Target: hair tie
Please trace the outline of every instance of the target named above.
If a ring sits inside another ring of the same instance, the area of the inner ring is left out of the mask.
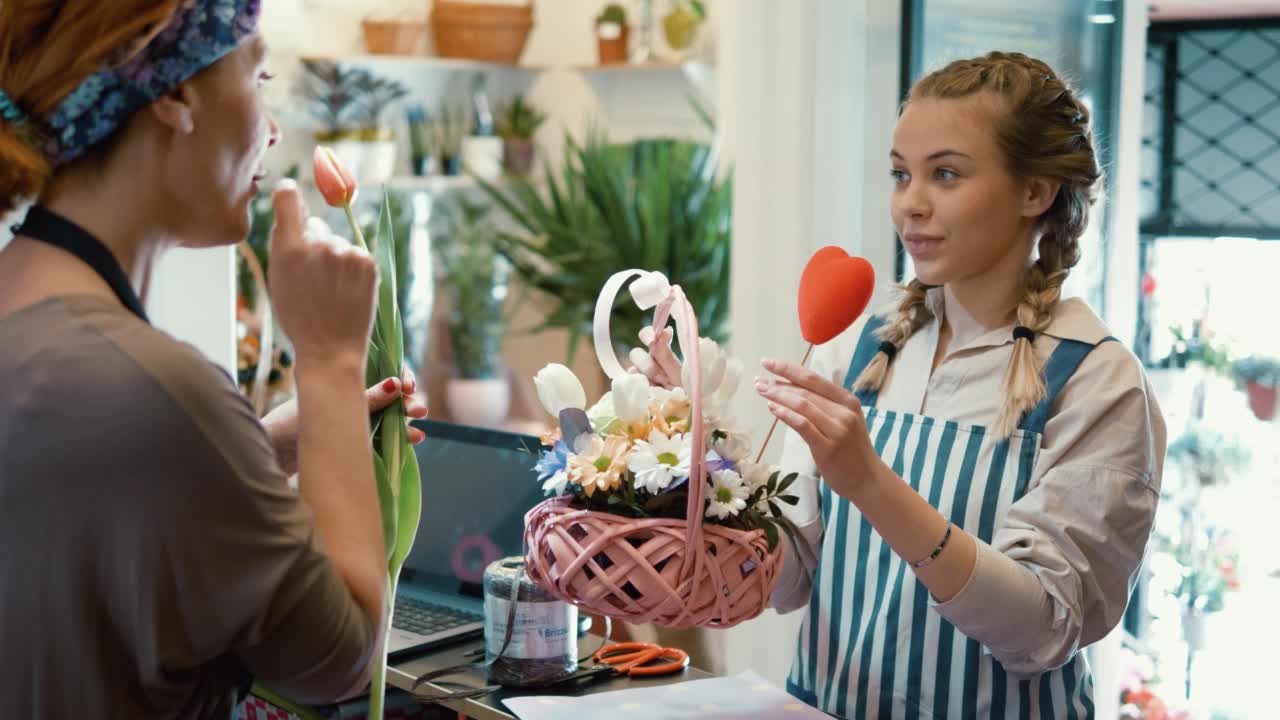
[[[894,360],[898,349],[893,343],[884,340],[879,347],[879,352],[884,353],[890,363]]]
[[[1029,342],[1034,342],[1036,333],[1027,327],[1019,325],[1015,327],[1012,334],[1015,342],[1020,339],[1025,339]]]

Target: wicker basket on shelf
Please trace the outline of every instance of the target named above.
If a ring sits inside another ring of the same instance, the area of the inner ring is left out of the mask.
[[[403,20],[384,20],[367,18],[362,21],[365,44],[369,53],[379,55],[415,55],[421,53],[421,42],[426,30],[426,23],[421,21]]]
[[[510,64],[518,64],[534,22],[534,11],[531,3],[518,5],[463,2],[456,0],[434,0],[431,12],[430,23],[437,54],[443,57],[468,59]]]

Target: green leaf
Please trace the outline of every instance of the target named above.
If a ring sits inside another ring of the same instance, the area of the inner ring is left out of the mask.
[[[394,554],[397,531],[396,525],[398,517],[395,498],[390,485],[385,465],[378,454],[374,452],[373,457],[377,490],[378,494],[387,560],[390,561]]]
[[[405,437],[404,458],[400,480],[400,493],[397,502],[398,519],[397,517],[396,548],[389,565],[389,573],[392,578],[397,578],[401,568],[414,543],[419,525],[422,506],[420,471],[415,452]]]
[[[791,473],[784,478],[778,487],[776,493],[780,495],[786,491],[795,481],[798,477],[798,473]]]
[[[798,496],[790,495],[783,496],[779,495],[775,499],[792,506],[796,506],[798,504],[799,500]]]
[[[768,501],[768,506],[773,517],[777,518],[781,518],[783,515],[781,508],[772,500]]]
[[[779,471],[774,471],[770,476],[766,487],[769,495],[775,494],[779,475]]]
[[[619,505],[624,503],[624,499],[620,496],[615,494],[612,494],[607,497],[607,505],[612,506]]]
[[[762,528],[767,538],[770,551],[773,551],[776,547],[779,539],[777,526],[773,523],[768,521],[765,521]]]
[[[398,377],[403,356],[403,335],[397,301],[395,242],[391,211],[388,196],[384,193],[377,231],[372,248],[379,273],[378,304],[376,321],[380,338],[384,345],[381,354],[382,366],[380,370],[384,372],[392,370],[391,377]]]

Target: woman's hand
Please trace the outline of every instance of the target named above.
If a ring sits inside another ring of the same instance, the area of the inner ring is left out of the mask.
[[[262,421],[277,455],[279,463],[286,474],[291,475],[297,471],[298,407],[296,399],[291,399],[268,414]],[[366,394],[367,403],[370,414],[380,411],[402,398],[409,419],[427,418],[428,406],[417,394],[416,378],[412,372],[406,368],[402,380],[389,378],[367,389]],[[415,445],[425,440],[425,433],[411,425],[408,430],[409,441]]]
[[[775,376],[756,379],[756,391],[768,401],[770,412],[797,433],[807,444],[822,478],[836,494],[851,500],[857,491],[877,480],[884,466],[873,446],[861,405],[855,395],[820,375],[797,364],[766,359],[761,365]]]

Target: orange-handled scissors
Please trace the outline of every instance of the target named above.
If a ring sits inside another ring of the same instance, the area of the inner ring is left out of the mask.
[[[689,657],[686,652],[677,648],[665,647],[653,643],[631,642],[622,642],[603,647],[592,656],[595,661],[607,666],[618,674],[624,674],[634,677],[657,676],[680,672],[689,665]]]

